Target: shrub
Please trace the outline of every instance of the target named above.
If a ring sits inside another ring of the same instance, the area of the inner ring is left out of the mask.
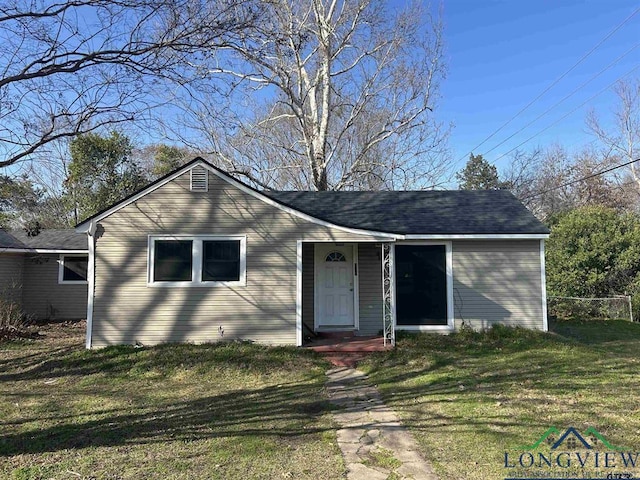
[[[552,296],[569,297],[610,297],[616,295],[632,295],[633,299],[634,318],[638,318],[640,305],[640,216],[633,213],[622,213],[612,209],[599,206],[592,206],[574,210],[559,218],[552,227],[546,250],[547,280],[548,294]],[[572,316],[585,315],[590,313],[574,310]]]
[[[29,336],[28,326],[31,322],[18,303],[14,301],[7,295],[2,295],[0,298],[0,341]]]

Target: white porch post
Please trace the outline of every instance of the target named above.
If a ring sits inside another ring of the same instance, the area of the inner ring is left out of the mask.
[[[382,265],[383,307],[383,325],[384,345],[395,346],[396,304],[395,265],[395,245],[392,243],[382,243]]]

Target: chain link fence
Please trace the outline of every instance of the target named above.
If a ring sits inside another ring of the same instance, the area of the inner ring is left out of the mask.
[[[547,307],[549,316],[563,319],[566,318],[577,318],[599,320],[625,320],[634,321],[632,307],[631,296],[625,295],[597,298],[551,296],[547,297]]]

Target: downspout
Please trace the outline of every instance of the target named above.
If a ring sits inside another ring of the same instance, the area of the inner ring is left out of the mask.
[[[87,310],[86,343],[86,349],[91,349],[92,345],[92,333],[93,311],[95,284],[95,241],[96,223],[92,220],[90,223],[87,233],[88,247],[88,266],[87,273],[88,287]]]

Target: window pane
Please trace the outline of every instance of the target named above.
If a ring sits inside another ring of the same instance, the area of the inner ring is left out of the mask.
[[[86,281],[87,279],[88,257],[65,257],[63,261],[63,281]]]
[[[154,266],[154,281],[192,281],[192,240],[176,241],[155,241]]]
[[[203,241],[203,258],[202,281],[240,281],[240,240],[234,240],[232,241]]]
[[[325,261],[328,262],[346,262],[346,258],[343,253],[337,252],[331,252],[326,256]]]
[[[397,325],[447,325],[446,251],[445,245],[421,246],[417,245],[396,245],[396,299]]]

